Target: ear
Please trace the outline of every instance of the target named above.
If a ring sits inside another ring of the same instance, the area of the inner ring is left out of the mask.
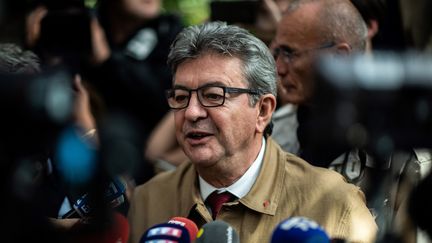
[[[276,98],[274,95],[270,94],[266,94],[261,97],[261,98],[257,105],[258,105],[259,112],[258,115],[257,119],[256,128],[257,132],[262,133],[264,133],[264,131],[266,127],[270,122],[272,117],[272,115],[276,107]]]
[[[343,56],[348,55],[352,52],[352,48],[348,43],[344,42],[337,44],[335,48],[336,48],[336,51],[338,55],[342,55]]]
[[[373,19],[368,22],[368,39],[372,39],[377,33],[379,29],[378,21],[374,19]]]

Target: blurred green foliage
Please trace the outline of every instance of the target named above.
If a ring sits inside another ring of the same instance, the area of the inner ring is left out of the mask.
[[[174,13],[179,15],[182,19],[184,25],[187,26],[202,23],[208,20],[210,16],[210,0],[162,0],[164,11]]]

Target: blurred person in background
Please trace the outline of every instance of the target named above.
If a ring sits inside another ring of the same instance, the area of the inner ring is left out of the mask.
[[[46,0],[34,3],[32,10],[27,17],[27,44],[42,56],[43,67],[47,70],[59,68],[63,69],[74,77],[72,88],[76,95],[76,101],[73,112],[74,126],[63,133],[51,158],[53,175],[51,183],[46,187],[59,197],[52,196],[53,204],[49,215],[60,220],[54,220],[62,223],[77,220],[86,220],[90,218],[106,219],[111,208],[106,205],[110,204],[117,211],[125,215],[128,209],[128,196],[132,187],[128,185],[130,174],[119,163],[127,164],[130,159],[120,160],[112,154],[122,155],[122,151],[111,148],[118,148],[118,143],[131,142],[123,140],[125,135],[117,133],[113,135],[114,126],[122,128],[123,123],[110,123],[107,105],[112,105],[98,85],[104,81],[110,90],[117,88],[106,77],[111,75],[98,70],[111,53],[106,41],[104,33],[91,11],[85,6],[83,1],[73,0],[59,2]],[[111,192],[113,185],[120,194],[115,198],[106,197],[105,191]],[[93,208],[86,212],[80,206]],[[76,205],[84,201],[83,205]],[[115,84],[121,87],[121,83]],[[137,161],[136,156],[132,160]]]
[[[348,55],[354,52],[361,52],[365,50],[367,31],[366,25],[360,15],[352,4],[348,1],[343,0],[337,1],[303,1],[293,1],[285,12],[278,26],[277,33],[273,45],[274,55],[280,80],[286,91],[285,98],[290,103],[301,106],[298,113],[309,108],[314,88],[314,77],[313,68],[314,62],[319,55],[325,53],[330,53],[342,55]],[[300,155],[311,163],[320,166],[327,167],[330,161],[334,159],[345,151],[337,151],[329,155],[331,158],[319,157],[320,155],[315,153],[309,154],[308,147],[300,141]],[[299,126],[302,126],[302,117],[299,117]],[[299,129],[297,135],[300,136],[299,131]]]
[[[29,242],[27,241],[59,242],[63,237],[57,229],[68,227],[74,224],[78,220],[57,221],[51,212],[59,209],[59,203],[55,203],[58,194],[48,189],[48,185],[51,181],[52,172],[49,160],[49,144],[45,144],[45,137],[49,134],[42,134],[43,137],[35,137],[29,130],[19,126],[25,122],[39,122],[38,118],[32,117],[26,121],[20,121],[28,114],[33,114],[33,110],[22,110],[26,99],[31,100],[27,97],[21,97],[20,103],[13,103],[9,100],[2,100],[2,102],[14,108],[14,113],[8,114],[8,118],[3,121],[1,126],[7,126],[6,130],[13,131],[22,130],[28,132],[23,139],[22,134],[14,133],[12,140],[3,132],[0,140],[1,176],[2,180],[1,192],[3,196],[1,206],[4,210],[2,221],[5,226],[2,230],[3,241],[10,242]],[[15,76],[23,80],[16,80],[20,83],[20,91],[28,91],[32,78],[41,73],[40,60],[35,53],[23,49],[16,44],[10,43],[0,43],[0,75],[8,75],[9,79]],[[15,80],[5,80],[6,76],[1,76],[2,88],[5,88],[5,84],[11,87],[18,84],[7,84],[7,82],[14,82]],[[40,129],[41,124],[27,124]],[[20,92],[13,95],[20,96]],[[20,81],[28,81],[28,84]],[[47,129],[47,133],[52,132]]]
[[[135,0],[100,0],[98,7],[99,20],[108,41],[110,54],[108,59],[101,58],[103,62],[104,70],[110,70],[97,87],[108,99],[108,108],[120,109],[133,117],[139,125],[143,139],[144,152],[146,150],[147,140],[154,129],[168,112],[168,107],[163,92],[170,87],[172,77],[166,62],[170,44],[183,26],[179,18],[172,14],[162,12],[160,0],[139,1]],[[133,174],[137,184],[141,184],[153,176],[151,161],[145,158]],[[106,51],[100,48],[102,54]]]
[[[169,110],[166,101],[163,97],[164,91],[170,86],[171,75],[166,64],[169,46],[176,35],[183,27],[177,16],[161,13],[161,2],[157,0],[142,1],[130,0],[121,1],[107,0],[100,0],[94,8],[90,9],[84,5],[84,1],[74,0],[59,3],[55,1],[46,0],[33,10],[28,18],[28,39],[30,43],[35,42],[34,46],[36,50],[60,51],[62,56],[66,57],[69,66],[76,66],[90,88],[102,102],[102,107],[95,115],[103,117],[99,121],[117,122],[106,133],[113,133],[125,137],[129,136],[133,143],[134,148],[130,147],[116,154],[128,153],[126,164],[133,164],[132,172],[135,183],[140,184],[152,177],[154,173],[152,164],[144,158],[143,148],[147,144],[147,140],[154,128]],[[63,20],[69,17],[68,28],[56,24],[55,18]],[[70,14],[80,12],[80,21],[72,21]],[[83,42],[82,46],[77,46],[72,41],[76,39],[76,43]],[[107,152],[121,148],[112,146]],[[141,147],[141,153],[137,155],[138,151],[136,147]],[[84,21],[79,29],[75,26]],[[52,48],[53,45],[59,45],[57,49]],[[66,50],[71,47],[76,51]],[[84,52],[83,56],[75,55]],[[55,39],[59,40],[50,45]]]

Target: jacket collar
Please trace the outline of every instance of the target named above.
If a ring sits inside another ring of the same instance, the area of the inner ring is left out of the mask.
[[[278,145],[271,138],[267,138],[267,142],[264,157],[264,159],[261,170],[255,183],[247,195],[240,199],[239,202],[250,209],[258,212],[270,215],[275,215],[283,187],[285,172],[281,149],[278,149]],[[182,166],[190,166],[184,172],[184,180],[181,186],[183,187],[184,193],[181,197],[181,208],[180,206],[181,215],[188,215],[191,210],[196,207],[205,207],[202,197],[200,196],[198,182],[198,176],[195,168],[192,164],[188,163]]]
[[[255,183],[250,192],[244,197],[239,200],[242,204],[251,209],[258,212],[271,215],[275,215],[276,211],[282,191],[285,174],[284,165],[280,147],[278,150],[278,146],[272,138],[268,138],[262,166],[261,170]]]
[[[200,205],[200,207],[205,207],[203,200],[199,192],[198,179],[198,175],[194,166],[194,165],[187,161],[189,168],[185,169],[184,181],[182,184],[183,189],[179,187],[179,190],[185,192],[181,196],[181,202],[180,213],[185,216],[189,215],[190,211],[196,207],[196,206]]]

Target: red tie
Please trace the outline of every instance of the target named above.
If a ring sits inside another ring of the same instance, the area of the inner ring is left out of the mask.
[[[220,193],[216,192],[218,191],[213,191],[208,197],[206,200],[206,204],[211,207],[212,217],[214,219],[216,219],[216,217],[222,207],[222,204],[234,200],[234,195],[233,195],[227,191]]]

